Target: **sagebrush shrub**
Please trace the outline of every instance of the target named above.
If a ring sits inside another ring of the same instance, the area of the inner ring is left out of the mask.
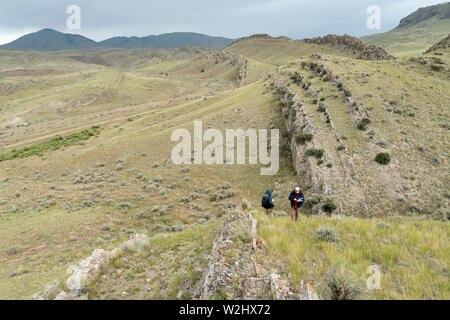
[[[306,144],[304,143],[312,141],[313,137],[313,135],[311,134],[307,134],[297,133],[296,138],[296,142],[299,144]]]
[[[328,200],[322,207],[322,208],[325,212],[330,213],[334,212],[337,208],[337,206],[332,200]]]
[[[438,220],[443,221],[445,222],[450,220],[450,209],[446,208],[440,208],[434,212],[433,213],[432,215],[434,219]]]
[[[375,158],[375,161],[380,164],[386,165],[390,163],[391,159],[389,153],[378,153]]]
[[[251,205],[250,201],[246,200],[248,199],[243,199],[242,202],[242,208],[245,210],[251,207]]]
[[[321,227],[316,230],[316,236],[319,241],[333,242],[337,242],[339,239],[339,238],[335,229],[327,227]]]
[[[363,118],[358,124],[358,129],[363,131],[367,130],[367,125],[371,123],[370,119],[367,118]]]
[[[387,230],[392,228],[391,225],[388,224],[382,221],[381,221],[379,222],[378,222],[376,226],[377,228],[378,229],[383,230]]]
[[[325,297],[331,300],[353,300],[357,298],[362,292],[362,288],[359,282],[351,275],[342,271],[337,272],[333,272],[327,276],[327,285]]]
[[[305,154],[307,157],[312,156],[313,156],[319,159],[323,157],[325,151],[322,149],[310,149],[306,150]]]

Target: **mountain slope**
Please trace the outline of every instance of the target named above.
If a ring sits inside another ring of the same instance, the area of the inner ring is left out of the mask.
[[[50,29],[43,29],[43,30],[23,36],[16,40],[7,44],[0,46],[0,48],[14,49],[25,50],[48,51],[68,50],[72,50],[92,48],[99,45],[94,41],[82,36],[73,34],[66,34]]]
[[[24,50],[47,51],[72,50],[88,49],[98,47],[125,48],[129,49],[146,48],[175,48],[187,46],[217,49],[222,49],[235,40],[221,37],[213,37],[196,33],[181,32],[158,35],[153,35],[141,38],[137,37],[115,37],[99,42],[94,41],[85,37],[79,35],[62,33],[51,29],[44,29],[40,31],[26,35],[10,43],[0,46],[2,48]]]
[[[417,55],[421,54],[434,44],[439,41],[447,35],[450,28],[450,2],[438,5],[422,8],[401,20],[399,26],[388,32],[361,38],[361,40],[367,44],[374,44],[382,47],[391,54],[399,56]]]
[[[185,46],[201,47],[206,48],[222,49],[235,40],[221,37],[213,37],[197,33],[181,32],[173,33],[158,35],[153,35],[145,37],[114,37],[103,41],[99,43],[101,46],[119,48],[151,48],[155,47],[162,48],[173,48]]]
[[[398,28],[403,28],[412,26],[417,24],[421,22],[434,17],[440,20],[446,19],[450,19],[450,3],[449,2],[427,7],[421,8],[401,20]]]

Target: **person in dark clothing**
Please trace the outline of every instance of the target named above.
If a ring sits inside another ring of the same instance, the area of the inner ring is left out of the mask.
[[[300,210],[303,205],[305,201],[305,198],[303,193],[300,189],[299,187],[296,187],[294,191],[290,194],[289,199],[291,203],[291,209],[292,207],[291,214],[291,220],[294,221],[298,221]]]
[[[272,198],[272,192],[271,190],[267,190],[264,195],[262,199],[262,207],[265,208],[266,215],[271,216],[272,216],[272,210],[274,207],[274,202]]]

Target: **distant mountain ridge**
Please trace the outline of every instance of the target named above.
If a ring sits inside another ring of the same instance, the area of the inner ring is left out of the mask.
[[[202,34],[186,32],[180,32],[157,35],[153,35],[145,37],[115,37],[99,42],[90,39],[80,35],[64,33],[50,29],[44,29],[37,32],[28,34],[0,47],[0,48],[24,50],[46,51],[75,50],[90,49],[99,47],[122,48],[134,49],[135,48],[174,48],[186,46],[198,47],[216,49],[223,49],[235,40],[222,37],[214,37]]]
[[[103,41],[99,43],[101,46],[117,48],[150,48],[154,47],[163,48],[174,48],[188,45],[196,47],[200,47],[216,49],[223,49],[235,40],[222,37],[213,37],[197,33],[181,32],[172,33],[159,35],[153,35],[145,37],[114,37]]]

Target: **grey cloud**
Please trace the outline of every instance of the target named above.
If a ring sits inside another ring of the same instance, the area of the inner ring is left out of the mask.
[[[382,30],[374,32],[386,31],[396,26],[401,18],[421,7],[443,2],[443,0],[298,0],[176,0],[155,1],[135,0],[122,1],[100,0],[93,1],[83,0],[16,0],[0,3],[0,41],[8,35],[23,33],[49,27],[66,33],[66,8],[72,4],[79,5],[82,11],[82,28],[78,33],[99,40],[118,35],[128,36],[133,35],[141,36],[176,31],[189,31],[236,38],[256,33],[268,33],[275,36],[284,35],[294,38],[312,37],[332,33],[341,34],[346,33],[359,36],[375,33],[366,27],[367,14],[366,10],[369,5],[379,5],[382,10]]]

